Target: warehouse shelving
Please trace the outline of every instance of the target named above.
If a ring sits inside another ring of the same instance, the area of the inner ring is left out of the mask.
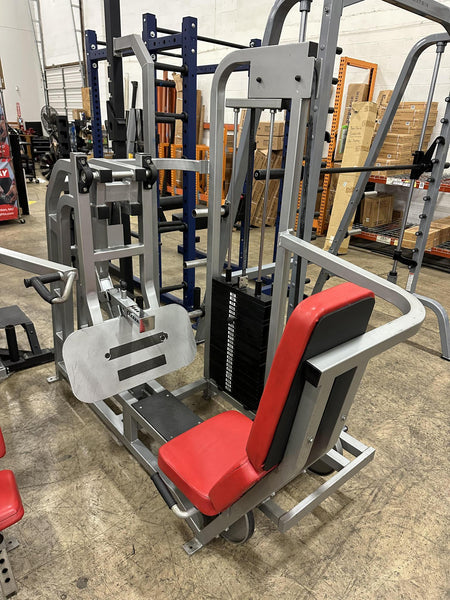
[[[361,233],[354,235],[356,237],[370,241],[396,246],[400,227],[400,221],[394,221],[390,223],[371,228],[366,227],[355,222],[355,228],[361,229]],[[406,174],[389,177],[384,177],[374,174],[369,181],[380,184],[392,185],[409,188],[411,181]],[[426,253],[433,256],[450,259],[450,241],[435,247],[426,250]],[[443,177],[439,190],[445,193],[450,193],[450,177]],[[426,178],[422,178],[415,181],[415,188],[421,190],[427,190],[429,185]],[[414,224],[408,224],[407,227],[412,227]]]
[[[326,162],[326,168],[334,167],[334,160],[335,152],[339,130],[339,126],[342,109],[343,97],[345,82],[348,67],[353,67],[369,71],[369,81],[368,100],[371,101],[373,97],[378,65],[376,64],[348,57],[341,57],[337,81],[333,115],[330,134],[330,140]],[[319,214],[318,218],[314,220],[314,225],[319,235],[325,234],[327,227],[327,216],[329,212],[329,201],[331,176],[327,173],[324,178],[322,195],[319,208]]]
[[[390,185],[394,185],[404,187],[409,187],[411,182],[407,174],[387,177],[381,176],[374,174],[370,177],[369,181],[375,183]],[[444,177],[441,182],[439,189],[440,192],[450,193],[450,177]],[[428,189],[428,181],[425,179],[419,179],[415,181],[414,187],[417,189]]]

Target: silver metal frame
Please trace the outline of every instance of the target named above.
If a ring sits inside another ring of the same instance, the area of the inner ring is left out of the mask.
[[[8,554],[8,550],[14,550],[19,544],[15,538],[6,539],[0,531],[0,557],[2,561],[0,573],[0,600],[6,600],[17,594],[18,589],[12,569]]]
[[[411,292],[415,292],[425,251],[426,242],[437,201],[440,183],[442,179],[450,143],[450,96],[446,100],[446,109],[441,128],[440,136],[443,141],[437,147],[428,189],[425,196],[422,213],[423,217],[420,222],[419,233],[413,253],[413,257],[417,264],[410,267],[406,289]],[[395,87],[390,101],[370,149],[364,166],[375,165],[378,156],[402,98],[419,58],[425,50],[432,46],[444,46],[450,42],[450,36],[445,33],[431,35],[417,42],[408,54]],[[329,252],[336,255],[347,232],[360,200],[362,190],[364,190],[369,180],[370,172],[361,173],[330,247]],[[418,296],[437,316],[440,331],[442,354],[443,358],[450,360],[450,327],[448,314],[443,306],[434,300],[423,296]],[[314,294],[322,288],[327,279],[327,272],[321,271],[314,288]],[[449,21],[450,19],[450,9],[447,9]]]
[[[275,274],[284,274],[284,280],[277,278],[278,284],[274,288],[272,311],[275,316],[271,321],[271,338],[278,341],[284,328],[276,316],[283,313],[284,299],[289,275],[284,268],[292,253],[341,277],[371,290],[378,296],[394,305],[404,314],[396,319],[309,360],[317,376],[315,383],[306,382],[295,418],[284,458],[278,467],[269,473],[231,506],[207,525],[190,541],[183,546],[189,554],[198,550],[252,509],[258,507],[275,522],[281,531],[286,531],[374,458],[374,449],[365,446],[341,430],[347,418],[355,395],[369,359],[413,335],[419,328],[425,316],[425,311],[421,303],[412,295],[389,282],[299,239],[289,231],[280,232]],[[339,414],[328,435],[327,447],[333,448],[339,438],[343,446],[356,458],[349,462],[332,449],[322,458],[338,471],[325,483],[289,511],[283,511],[272,499],[275,493],[300,474],[310,465],[308,461],[317,431],[335,378],[351,369],[355,369],[353,380]]]
[[[277,46],[285,16],[298,0],[278,0],[271,11],[262,47],[237,51],[225,58],[216,71],[211,96],[210,186],[206,312],[203,324],[208,344],[212,278],[221,274],[227,247],[228,218],[234,218],[237,208],[236,197],[228,198],[229,216],[224,216],[221,204],[222,147],[226,81],[236,66],[250,65],[248,105],[253,106],[258,120],[261,108],[273,106],[280,97],[291,101],[291,119],[282,202],[269,339],[268,369],[284,328],[286,312],[286,296],[292,259],[299,259],[304,270],[309,262],[367,288],[399,308],[403,315],[395,320],[313,358],[309,362],[317,376],[316,382],[306,381],[284,458],[281,463],[231,506],[205,526],[201,524],[201,515],[164,475],[163,479],[177,499],[179,512],[196,536],[184,546],[188,554],[196,551],[257,506],[275,522],[281,531],[285,531],[358,471],[373,458],[374,451],[341,431],[369,358],[415,334],[426,313],[419,299],[394,285],[311,245],[309,239],[313,207],[308,199],[317,188],[322,146],[340,17],[343,7],[353,3],[340,0],[324,0],[323,20],[317,57],[309,56],[309,43]],[[141,284],[146,307],[158,306],[158,240],[155,192],[142,184],[139,173],[145,168],[144,154],[128,160],[95,159],[87,162],[94,175],[90,190],[80,192],[78,162],[83,155],[72,154],[69,160],[59,161],[54,168],[47,195],[48,256],[69,272],[73,258],[80,274],[77,289],[77,328],[90,327],[103,322],[102,308],[112,317],[119,298],[109,301],[113,286],[108,267],[109,260],[139,255]],[[335,378],[351,369],[355,373],[338,418],[329,427],[326,446],[330,449],[322,459],[339,472],[289,511],[283,511],[273,500],[273,495],[310,465],[314,440]],[[149,473],[158,472],[157,459],[137,436],[140,428],[161,444],[166,441],[154,426],[141,416],[134,405],[136,398],[130,390],[113,396],[112,402],[122,411],[119,415],[103,400],[92,405],[95,412]],[[105,220],[96,218],[96,208],[110,202],[138,202],[142,208],[138,221],[138,243],[122,245]],[[115,41],[116,53],[132,48],[147,71],[146,89],[150,96],[144,107],[148,149],[153,151],[154,112],[153,75],[152,68],[137,36],[128,36]],[[73,299],[69,298],[66,303],[52,307],[57,375],[66,376],[62,355],[62,344],[75,327]],[[310,106],[317,115],[311,126],[311,152],[304,179],[304,239],[299,239],[293,232],[307,120],[311,117]],[[234,195],[242,188],[247,167],[249,123],[246,119],[236,160]],[[205,161],[185,161],[153,159],[157,168],[180,168],[208,172]],[[204,378],[172,393],[180,401],[198,389],[213,390],[206,361]],[[332,449],[338,439],[355,458],[350,462]],[[431,18],[440,22],[444,16],[438,4],[429,0]],[[165,391],[157,382],[149,380],[144,386],[149,393],[157,394]],[[412,11],[417,3],[410,0],[394,3]],[[111,172],[112,181],[105,183],[104,170]],[[70,235],[70,224],[73,217],[74,241]],[[284,75],[280,75],[280,61],[285,65]],[[37,261],[36,269],[45,268]]]

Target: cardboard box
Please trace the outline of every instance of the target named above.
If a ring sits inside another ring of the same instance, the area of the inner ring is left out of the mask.
[[[379,167],[390,166],[394,166],[402,164],[412,164],[412,159],[410,156],[406,163],[400,162],[399,160],[377,159],[375,166]],[[383,171],[375,171],[374,175],[382,177],[390,177],[396,175],[405,175],[409,176],[410,170],[401,170],[395,169],[397,170]]]
[[[407,101],[409,102],[401,102],[398,109],[402,110],[406,109],[407,110],[421,110],[425,111],[426,110],[427,102],[426,102]],[[437,112],[438,108],[438,102],[432,102],[431,110],[433,110]]]
[[[440,242],[439,240],[439,245],[444,243],[450,240],[450,216],[442,219],[439,219],[431,222],[431,227],[441,230]]]
[[[258,126],[257,131],[257,135],[262,136],[270,136],[270,122],[265,122],[261,121]],[[284,134],[285,123],[280,121],[274,121],[274,130],[273,135],[277,137],[283,136]]]
[[[268,149],[269,140],[269,136],[256,135],[256,144],[258,149],[261,150]],[[273,139],[272,150],[282,150],[284,142],[284,136],[274,136]]]
[[[394,200],[394,196],[388,194],[376,192],[369,192],[365,194],[361,204],[361,225],[372,228],[392,222]]]
[[[376,101],[377,106],[377,110],[381,107],[387,107],[392,96],[393,90],[381,90],[378,95],[377,102]]]
[[[398,162],[398,164],[411,164],[412,160],[411,151],[406,149],[406,151],[402,149],[399,150],[385,151],[383,147],[378,156],[377,162],[381,162],[385,160],[394,161]]]
[[[408,116],[419,119],[420,118],[424,118],[426,112],[425,109],[417,108],[419,109],[403,108],[399,107],[396,112],[394,116],[394,120],[397,118],[408,118]],[[387,109],[387,106],[380,106],[377,112],[377,118],[382,118],[385,113]],[[430,117],[436,117],[438,113],[437,107],[430,110]]]
[[[422,124],[417,122],[405,122],[401,124],[398,123],[391,126],[391,131],[395,133],[410,134],[416,134],[421,132],[422,128]],[[426,132],[427,137],[431,137],[432,132],[434,127],[427,127]]]
[[[393,134],[391,133],[386,136],[386,140],[381,149],[379,154],[407,154],[411,157],[413,153],[418,147],[420,134],[415,135],[403,134]],[[425,151],[428,147],[430,140],[430,134],[426,134],[425,138],[421,149]],[[404,138],[400,143],[391,142],[391,139],[395,139],[398,138]]]
[[[75,120],[82,120],[83,118],[84,113],[84,109],[72,109],[72,113],[74,121]]]
[[[342,162],[342,166],[362,166],[366,159],[370,148],[377,109],[377,105],[372,102],[354,102]],[[330,217],[326,241],[324,247],[325,251],[329,249],[359,178],[359,174],[341,174],[339,178]],[[339,251],[342,255],[347,252],[350,238],[345,238],[341,245]]]
[[[445,230],[443,230],[438,227],[433,227],[433,222],[432,222],[427,239],[425,247],[428,250],[439,245],[444,242],[440,241],[445,237]],[[417,239],[416,232],[418,232],[419,228],[418,226],[406,229],[403,240],[402,246],[406,248],[414,248],[416,244]]]
[[[347,94],[344,106],[343,118],[340,125],[341,129],[338,142],[336,145],[335,160],[341,160],[343,155],[341,148],[341,138],[343,134],[343,128],[349,124],[352,106],[354,102],[363,102],[367,100],[369,91],[369,84],[350,84],[347,89]],[[348,138],[348,131],[347,136]]]
[[[251,208],[251,225],[258,227],[262,225],[262,216],[264,199],[265,185],[265,181],[254,181],[253,184]],[[266,225],[273,226],[275,221],[278,203],[279,180],[270,180],[269,187]],[[256,150],[254,162],[254,170],[263,169],[267,169],[267,152]],[[282,152],[272,152],[271,168],[280,168],[282,160]]]
[[[404,118],[399,116],[394,119],[391,126],[391,130],[395,131],[402,128],[411,128],[421,132],[423,125],[423,118],[418,118],[414,117],[410,118]],[[431,115],[427,123],[427,129],[433,129],[436,122],[436,118],[435,116],[434,121]]]
[[[89,87],[85,87],[81,89],[82,93],[82,101],[83,109],[85,113],[87,118],[91,118],[91,110],[90,93],[90,89]]]
[[[394,119],[407,120],[415,119],[416,120],[420,120],[423,122],[426,114],[425,111],[420,110],[398,109],[396,115]],[[432,121],[436,122],[438,113],[437,110],[432,110],[429,114],[429,119],[428,121],[429,125]]]
[[[364,102],[367,100],[369,91],[369,84],[349,84],[347,89],[347,93],[342,123],[341,125],[349,125],[352,106],[354,102]]]
[[[403,210],[394,209],[393,211],[392,218],[392,222],[395,223],[401,224],[403,217]]]

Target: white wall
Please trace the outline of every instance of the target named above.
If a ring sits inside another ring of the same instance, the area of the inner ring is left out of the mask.
[[[380,0],[367,0],[344,10],[339,43],[344,48],[344,55],[378,63],[379,67],[375,95],[381,89],[392,88],[408,52],[417,40],[431,33],[441,32],[442,28],[437,24],[395,7]],[[135,0],[126,2],[122,1],[122,34],[142,31],[141,15],[145,12],[156,13],[159,26],[175,29],[179,28],[183,16],[191,15],[198,18],[199,34],[245,44],[253,37],[262,37],[268,16],[274,0],[247,1],[229,0],[200,1],[196,0],[155,0],[149,5],[148,0]],[[434,59],[434,50],[430,49],[422,58],[405,94],[405,100],[426,100]],[[99,39],[104,39],[103,0],[84,1],[85,27],[98,30]],[[227,49],[207,44],[199,44],[199,64],[217,62],[227,53]],[[449,92],[448,85],[450,78],[450,54],[448,50],[443,62],[435,98],[441,102]],[[295,7],[288,16],[282,35],[282,42],[292,42],[298,39],[299,8]],[[323,1],[314,0],[309,18],[308,39],[318,40]],[[230,93],[244,93],[245,77],[236,78],[230,87]],[[201,76],[199,86],[208,101],[211,76]],[[131,59],[125,63],[124,72],[130,72],[131,78],[136,78],[138,72]],[[450,0],[441,0],[442,4],[450,6]]]
[[[20,102],[22,117],[25,121],[40,120],[40,110],[44,103],[44,98],[38,57],[34,39],[31,20],[28,8],[27,0],[0,0],[0,57],[2,62],[6,86],[4,93],[7,117],[9,121],[16,121],[16,103]]]
[[[45,52],[46,66],[51,66],[78,61],[76,41],[70,3],[77,4],[74,0],[39,0],[40,2],[43,36]],[[75,10],[77,30],[79,28],[78,11]]]
[[[395,7],[381,0],[367,0],[345,9],[340,29],[339,44],[347,56],[377,63],[378,69],[375,91],[375,100],[379,90],[393,88],[408,52],[418,40],[430,34],[443,32],[442,26]],[[122,20],[122,34],[139,33],[142,29],[142,13],[149,12],[156,14],[159,26],[179,30],[183,16],[193,16],[198,18],[198,30],[200,35],[246,44],[253,38],[262,38],[268,16],[274,0],[202,0],[122,0],[121,16]],[[431,48],[421,58],[404,96],[405,100],[426,101],[436,52]],[[85,28],[97,30],[99,40],[104,40],[103,0],[83,0]],[[438,83],[434,99],[439,102],[439,118],[443,115],[445,97],[449,95],[450,67],[450,44],[442,61]],[[198,65],[218,62],[231,50],[221,47],[199,42],[198,53]],[[299,19],[298,4],[287,17],[281,39],[282,43],[298,41]],[[308,26],[308,39],[318,41],[323,0],[313,0]],[[239,97],[245,95],[247,76],[241,73],[231,76],[227,92],[230,97]],[[201,90],[206,108],[205,120],[209,121],[209,97],[212,75],[203,75],[198,78],[198,86]],[[71,23],[63,22],[58,11],[46,10],[47,19],[58,19],[59,36],[71,40]],[[130,81],[134,79],[140,80],[140,70],[134,58],[124,59],[124,75]],[[101,99],[105,101],[107,94],[106,64],[100,64]],[[449,195],[440,195],[438,211],[449,214]],[[349,80],[358,81],[362,76],[349,71]],[[51,7],[57,0],[40,0]],[[443,5],[450,6],[450,0],[440,0]],[[228,112],[227,121],[232,123],[232,114]],[[339,60],[337,56],[335,71],[337,75]],[[164,62],[170,63],[172,59],[164,57]],[[55,46],[54,55],[59,50]],[[141,101],[138,94],[138,107]]]

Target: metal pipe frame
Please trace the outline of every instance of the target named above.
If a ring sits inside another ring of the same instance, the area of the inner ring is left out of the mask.
[[[317,86],[315,95],[312,102],[311,139],[310,153],[306,158],[309,163],[306,167],[302,190],[300,225],[299,229],[302,239],[311,240],[316,195],[318,186],[328,110],[328,92],[332,83],[334,63],[341,16],[344,8],[355,3],[342,0],[325,0],[319,43],[318,57],[316,62]],[[231,207],[229,215],[223,218],[220,231],[220,261],[222,265],[227,252],[227,239],[226,232],[229,227],[228,219],[235,219],[238,206],[235,198],[230,198],[231,193],[238,195],[243,188],[247,168],[250,115],[248,114],[242,130],[236,164],[236,190],[230,190],[227,202]],[[270,13],[263,39],[262,46],[278,44],[285,18],[298,0],[277,0]],[[390,3],[440,23],[448,30],[450,21],[450,10],[436,2],[430,2],[430,14],[420,5],[412,0]],[[298,270],[293,268],[294,277],[290,285],[289,312],[293,309],[298,298],[302,298],[306,273],[307,264],[303,263]],[[198,339],[203,340],[208,338],[208,321],[199,323]],[[367,158],[366,167],[375,164],[373,158]],[[449,38],[446,34],[439,34],[435,39],[440,40]],[[280,231],[287,228],[286,222],[278,225]],[[257,123],[260,115],[255,110]],[[204,300],[208,306],[208,296]],[[392,116],[398,106],[399,99]],[[358,183],[357,189],[362,189]],[[388,113],[384,119],[386,123]]]
[[[155,115],[156,111],[155,98],[155,73],[154,62],[151,58],[146,46],[141,38],[136,34],[133,34],[114,39],[114,53],[121,56],[125,50],[131,50],[137,59],[142,70],[143,94],[142,92],[143,104],[144,151],[146,153],[150,153],[152,157],[156,156],[156,132]]]
[[[307,361],[315,373],[314,382],[306,381],[283,460],[277,468],[270,472],[231,506],[202,529],[194,538],[183,546],[189,555],[198,550],[249,511],[257,506],[276,523],[281,532],[286,531],[374,458],[374,449],[367,447],[340,431],[342,422],[346,420],[359,384],[367,364],[372,357],[413,335],[419,328],[425,316],[425,311],[421,303],[414,296],[381,278],[311,245],[287,231],[280,234],[280,245],[277,261],[293,253],[308,261],[323,267],[344,278],[370,289],[377,295],[396,306],[404,315]],[[271,499],[275,493],[296,477],[311,464],[311,452],[327,401],[336,377],[354,369],[355,374],[336,421],[328,434],[327,447],[331,448],[340,437],[345,448],[355,456],[355,460],[348,462],[329,451],[329,460],[339,469],[338,473],[289,511],[284,511]],[[281,298],[274,297],[272,310],[280,310]],[[272,319],[271,327],[278,326],[277,319]]]
[[[423,210],[413,255],[414,264],[410,265],[406,289],[414,293],[416,289],[425,251],[426,242],[438,197],[440,184],[446,164],[450,141],[450,94],[446,99],[446,108],[445,115],[441,122],[440,142],[437,147],[430,177],[429,187],[424,198]],[[450,42],[450,37],[447,33],[430,35],[416,43],[408,55],[400,74],[387,109],[371,147],[364,166],[369,167],[375,163],[407,86],[416,66],[418,60],[424,51],[432,46],[444,46]],[[361,174],[340,223],[329,250],[333,254],[337,254],[340,246],[347,233],[360,200],[361,191],[365,189],[370,176],[370,171]],[[429,298],[425,298],[424,304],[433,310],[437,316],[440,332],[442,354],[443,358],[450,359],[450,331],[449,318],[447,313],[441,304]],[[320,291],[328,278],[326,271],[322,269],[315,284],[313,293]],[[448,14],[450,20],[450,8]]]
[[[273,75],[282,58],[285,65],[301,70],[301,87],[292,88],[291,78],[287,77],[280,95],[291,100],[291,126],[286,159],[286,173],[280,221],[279,249],[275,269],[275,281],[270,330],[269,366],[284,325],[284,306],[292,253],[306,263],[313,262],[330,272],[368,288],[400,309],[404,315],[308,361],[316,376],[314,382],[306,382],[283,462],[235,503],[204,527],[199,527],[194,515],[186,520],[197,535],[184,548],[191,553],[203,546],[253,508],[262,505],[265,513],[276,517],[280,530],[285,531],[373,458],[373,450],[340,433],[342,417],[347,416],[360,380],[370,358],[414,334],[425,317],[423,305],[417,298],[394,285],[314,246],[292,234],[303,154],[303,143],[309,111],[307,106],[313,87],[313,77],[318,60],[309,54],[310,44],[291,45],[239,50],[226,57],[216,71],[211,98],[211,134],[209,260],[208,281],[223,271],[222,245],[218,243],[223,222],[221,207],[222,138],[226,81],[236,66],[250,65],[249,97],[261,99],[277,97],[280,92],[280,82],[269,76],[267,88],[260,92],[255,82],[255,71]],[[72,154],[70,160],[59,161],[55,166],[47,197],[47,221],[50,257],[70,266],[74,254],[82,282],[78,292],[78,327],[103,322],[100,306],[103,294],[111,284],[106,263],[95,261],[95,254],[107,248],[106,223],[91,217],[91,202],[95,206],[102,183],[94,180],[88,196],[78,191],[77,154]],[[356,458],[349,465],[329,451],[329,460],[343,469],[304,501],[284,514],[266,500],[308,467],[313,443],[335,378],[351,369],[355,369],[355,375],[337,420],[328,435],[328,447],[332,447],[339,437]],[[158,432],[139,416],[132,405],[136,397],[127,391],[113,398],[122,409],[122,415],[116,415],[103,401],[94,405],[94,410],[150,474],[158,469],[156,459],[138,438],[138,428],[144,428],[158,440]],[[147,306],[157,301],[158,261],[155,249],[157,238],[157,214],[153,190],[145,190],[138,181],[121,185],[134,186],[143,211],[138,219],[139,243],[153,254],[145,260],[145,251],[140,256],[142,289]],[[66,308],[74,305],[69,303],[54,308],[54,332],[61,342],[73,327],[73,317]],[[274,41],[288,10],[295,1],[276,2],[278,10],[272,11],[265,37],[267,42]],[[133,160],[109,161],[95,159],[91,165],[129,174],[130,170],[144,168],[142,155]],[[192,506],[166,477],[165,482],[176,496],[181,510],[191,513]],[[245,137],[238,153],[237,175],[245,171]],[[325,0],[325,8],[339,12],[343,0]],[[69,223],[72,211],[75,222],[75,247],[71,244]],[[187,396],[196,386],[189,386],[178,391],[181,398]],[[58,370],[64,376],[64,366],[59,356]],[[203,388],[209,384],[206,376],[197,386]],[[69,174],[69,192],[65,194],[65,179]],[[161,387],[155,384],[153,388],[156,393]],[[207,296],[206,308],[212,299]]]
[[[38,275],[57,274],[61,274],[66,279],[71,274],[76,274],[77,270],[70,266],[43,259],[1,247],[0,248],[0,263],[15,268],[34,273]]]
[[[374,164],[382,147],[406,88],[408,84],[418,60],[424,51],[431,46],[435,45],[442,42],[446,43],[450,41],[450,37],[446,34],[434,34],[417,42],[408,54],[396,84],[390,101],[370,149],[364,166],[369,166]],[[333,240],[330,249],[330,253],[336,254],[342,242],[357,208],[361,191],[365,189],[371,173],[367,172],[361,174],[349,202]],[[318,277],[314,291],[316,292],[322,289],[327,277],[327,273],[323,272]]]
[[[248,64],[250,69],[249,88],[250,105],[260,102],[262,106],[273,104],[273,100],[282,97],[291,101],[291,126],[286,161],[286,172],[290,174],[284,180],[283,196],[286,200],[282,206],[282,217],[291,228],[294,224],[297,199],[301,176],[301,168],[303,157],[303,143],[306,130],[307,112],[306,105],[311,93],[315,59],[310,55],[311,47],[308,43],[282,46],[262,47],[258,49],[238,50],[227,56],[220,64],[214,76],[211,94],[210,167],[210,195],[208,225],[208,263],[205,305],[205,316],[201,323],[198,339],[205,339],[205,377],[209,380],[209,339],[212,297],[211,292],[213,278],[221,275],[226,254],[228,241],[229,219],[235,219],[245,174],[243,169],[247,167],[248,136],[244,137],[245,127],[250,125],[247,118],[239,146],[235,178],[236,188],[233,188],[234,197],[227,199],[229,209],[226,217],[221,218],[222,135],[224,124],[225,98],[225,87],[230,76],[237,66]],[[282,77],[272,77],[281,61],[286,65]],[[259,120],[261,108],[255,109],[255,121]],[[255,75],[262,79],[261,90]],[[300,82],[295,81],[295,75],[300,73]],[[285,264],[288,271],[290,265],[289,261]]]

